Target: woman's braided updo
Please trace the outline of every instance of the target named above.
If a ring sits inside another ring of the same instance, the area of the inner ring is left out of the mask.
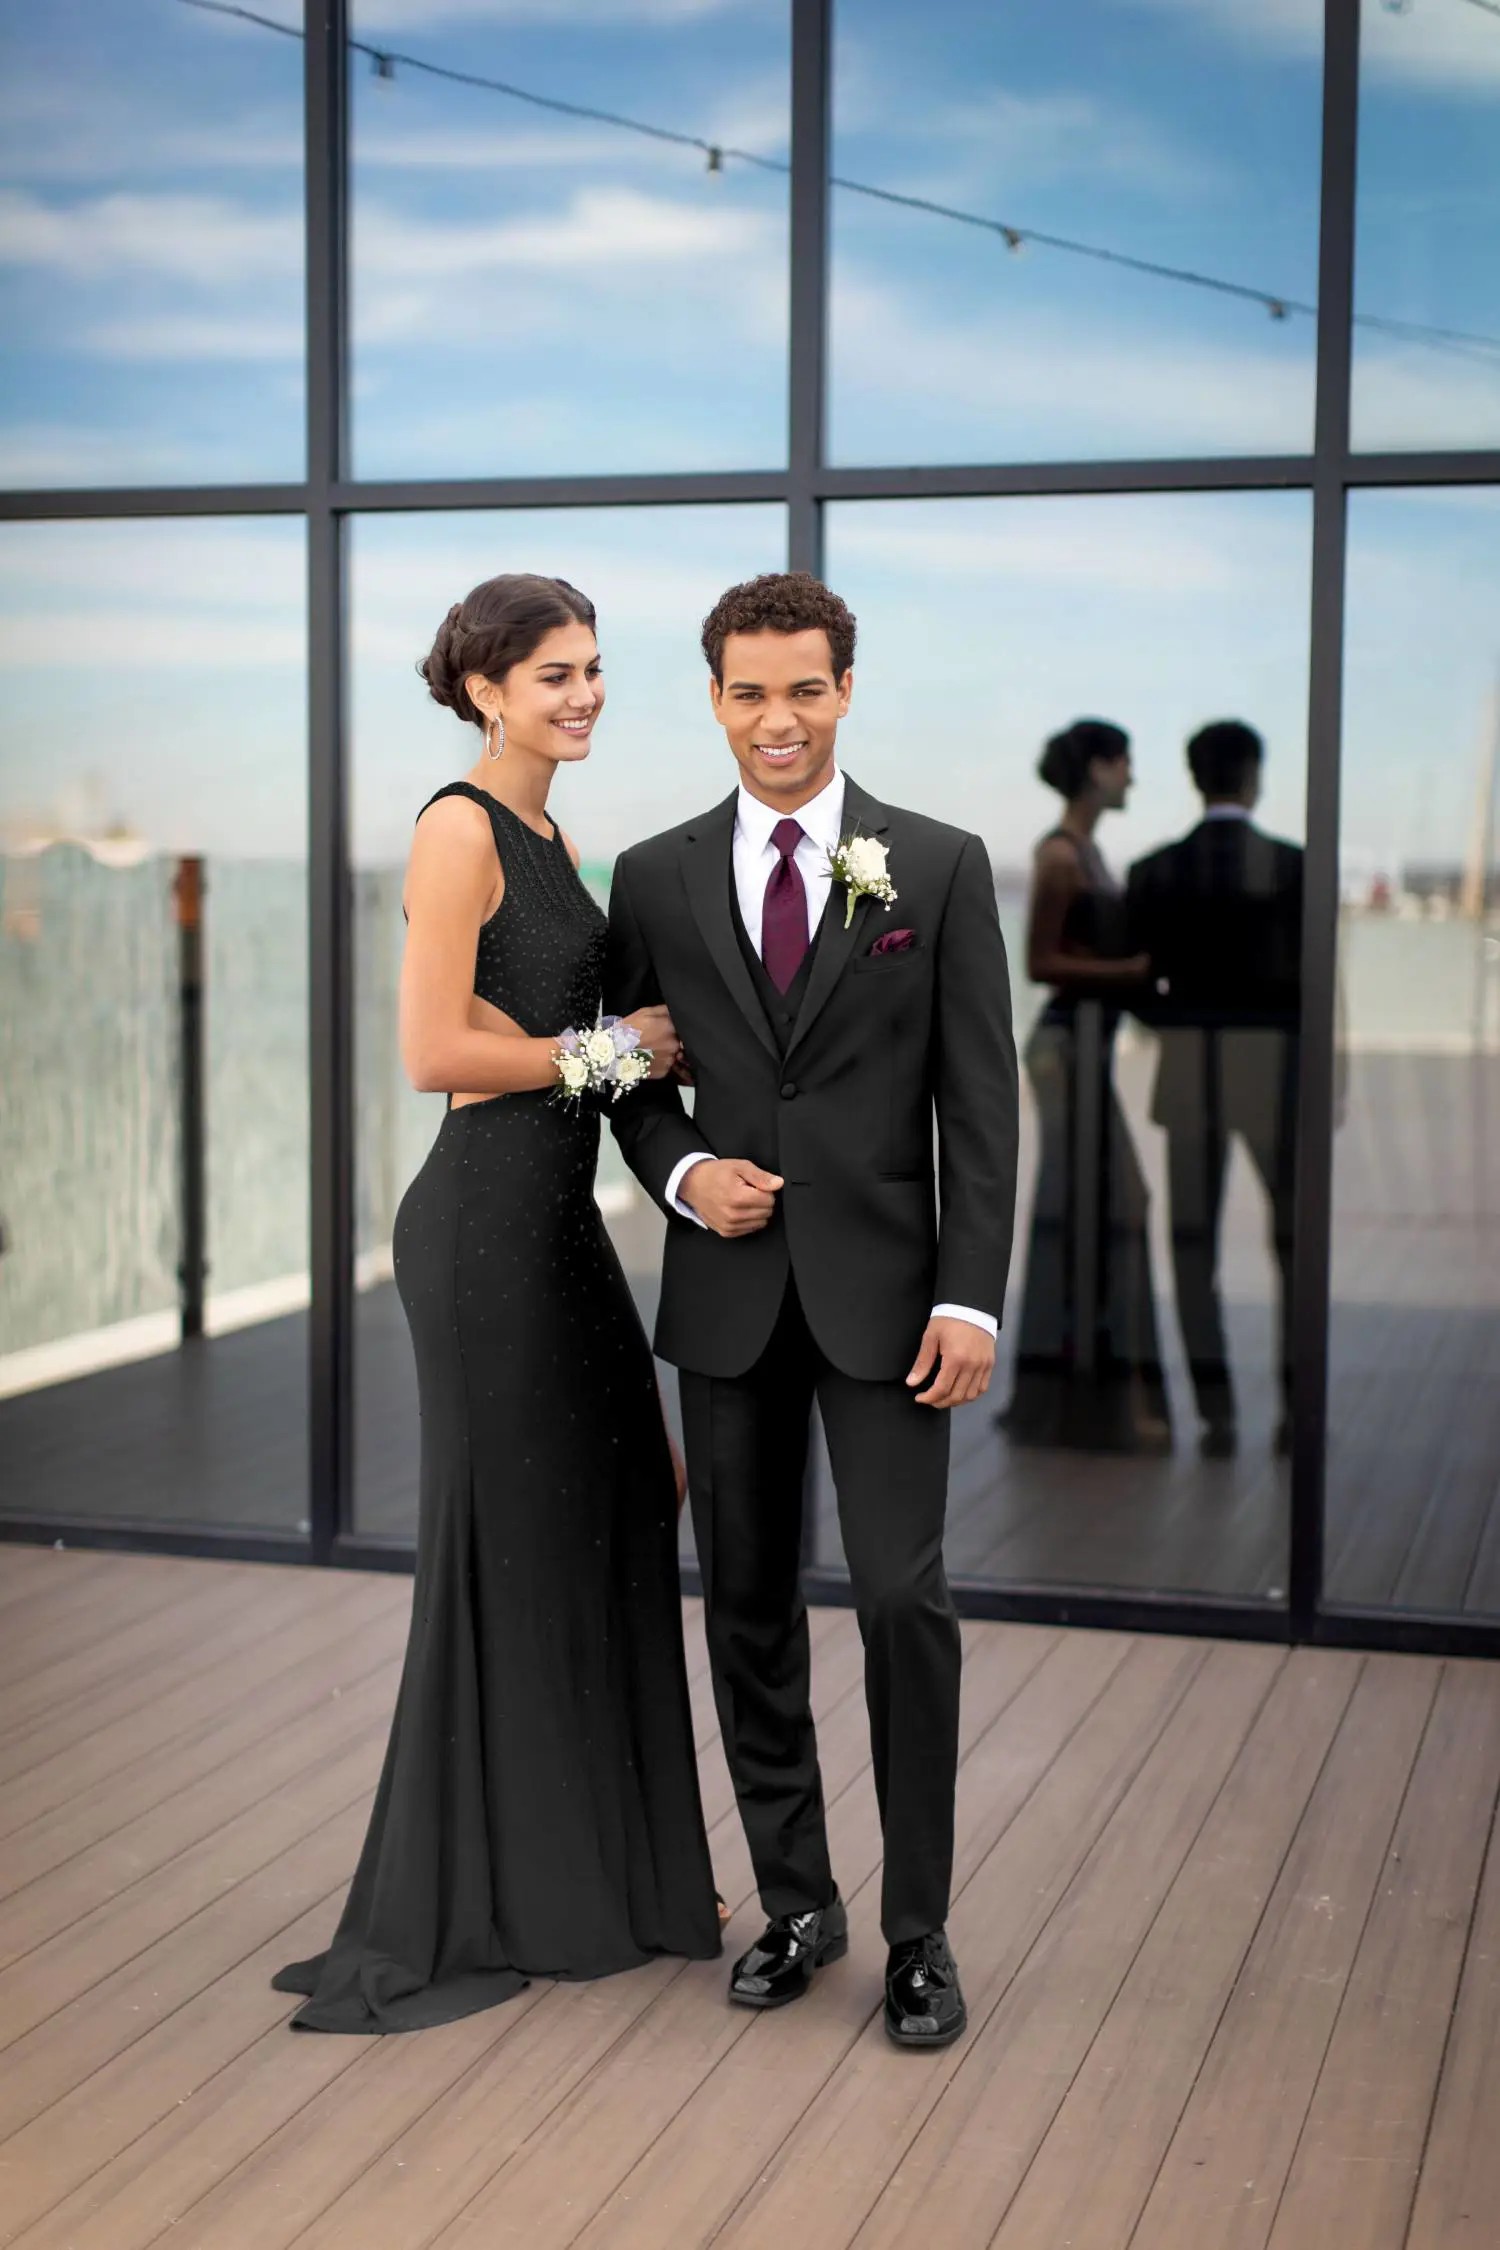
[[[483,729],[484,721],[467,692],[465,679],[477,673],[498,684],[512,667],[532,654],[551,630],[576,622],[595,628],[595,607],[579,590],[563,579],[515,572],[486,580],[450,608],[434,639],[432,650],[417,667],[435,701],[453,710],[463,720]]]

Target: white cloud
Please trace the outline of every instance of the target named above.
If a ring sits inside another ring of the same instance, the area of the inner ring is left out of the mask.
[[[0,192],[0,263],[35,267],[73,281],[109,280],[124,272],[151,273],[171,281],[232,288],[240,295],[258,283],[301,275],[304,229],[300,211],[258,212],[220,197],[185,194],[113,193],[63,204],[51,203],[25,191]]]
[[[1397,11],[1367,0],[1360,11],[1362,72],[1379,80],[1439,90],[1446,94],[1490,100],[1500,76],[1500,25],[1485,10],[1462,4],[1462,0],[1414,0],[1412,5]],[[1240,49],[1317,60],[1322,54],[1323,12],[1321,0],[1160,0],[1116,0],[1131,11],[1145,9],[1191,19]]]
[[[1273,330],[1249,307],[1243,312],[1244,344],[1186,338],[1171,330],[1128,327],[1074,301],[1065,311],[1003,300],[977,314],[890,288],[845,264],[835,284],[834,338],[837,458],[887,458],[893,432],[906,432],[905,458],[972,459],[1123,454],[1303,451],[1312,445],[1313,343],[1311,326]]]
[[[471,23],[539,23],[562,34],[587,27],[669,27],[703,20],[741,5],[743,0],[359,0],[353,11],[355,35],[366,40],[395,32],[411,34]]]
[[[759,214],[730,206],[676,201],[630,189],[582,189],[564,210],[490,222],[435,224],[380,206],[365,209],[357,219],[360,269],[365,280],[379,284],[417,280],[449,286],[507,272],[583,272],[596,267],[639,280],[641,267],[679,267],[744,255],[767,245],[774,231]]]
[[[127,315],[93,324],[80,339],[85,348],[109,358],[153,362],[245,362],[284,361],[301,365],[305,349],[302,323],[293,319],[280,320],[232,313],[223,316],[183,315]]]

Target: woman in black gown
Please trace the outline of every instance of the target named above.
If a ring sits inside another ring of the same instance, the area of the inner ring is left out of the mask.
[[[1124,807],[1132,779],[1129,738],[1111,722],[1083,718],[1047,742],[1037,772],[1066,801],[1062,818],[1036,848],[1027,934],[1028,975],[1053,990],[1024,1050],[1040,1141],[1012,1397],[997,1420],[1013,1443],[1154,1454],[1171,1450],[1171,1432],[1156,1318],[1149,1238],[1149,1192],[1113,1082],[1114,1045],[1122,1008],[1146,984],[1150,963],[1127,952],[1123,893],[1094,839],[1100,817]]]
[[[331,2032],[405,2032],[506,2001],[533,1975],[585,1980],[634,1967],[661,1953],[712,1958],[721,1942],[700,1803],[681,1634],[673,1472],[648,1345],[593,1196],[600,1119],[598,1098],[559,1099],[557,1034],[596,1022],[606,924],[544,804],[557,765],[584,757],[603,696],[591,604],[563,581],[515,575],[488,581],[451,610],[422,669],[433,697],[484,730],[486,752],[467,779],[439,792],[419,820],[407,881],[408,939],[401,999],[403,1056],[417,1086],[450,1092],[450,1110],[395,1220],[395,1277],[415,1345],[422,1428],[420,1527],[411,1635],[386,1759],[358,1869],[330,1950],[280,1972],[276,1986],[307,1996],[293,2024]],[[678,1050],[664,1009],[631,1018],[663,1075]]]

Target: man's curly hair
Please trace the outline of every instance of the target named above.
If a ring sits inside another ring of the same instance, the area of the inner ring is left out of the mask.
[[[840,678],[853,666],[857,622],[845,602],[808,572],[766,573],[726,590],[702,625],[702,648],[715,678],[722,687],[725,640],[732,633],[776,632],[789,635],[806,630],[822,629],[828,638],[835,680]]]

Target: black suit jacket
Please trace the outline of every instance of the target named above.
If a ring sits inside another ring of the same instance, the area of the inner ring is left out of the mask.
[[[1184,837],[1142,858],[1128,872],[1126,912],[1129,950],[1148,953],[1157,996],[1139,1011],[1157,1025],[1190,1024],[1202,1027],[1296,1029],[1300,1011],[1300,965],[1304,856],[1301,847],[1265,834],[1246,819],[1205,820]]]
[[[833,887],[795,1026],[783,1055],[736,937],[731,902],[735,794],[700,818],[625,851],[614,869],[607,1004],[622,1013],[659,1000],[669,1006],[695,1075],[692,1117],[671,1081],[641,1088],[610,1111],[625,1160],[663,1209],[670,1173],[688,1152],[747,1158],[786,1180],[765,1231],[728,1241],[670,1211],[656,1343],[659,1356],[700,1374],[729,1377],[747,1372],[767,1345],[792,1272],[813,1337],[835,1366],[859,1380],[904,1377],[933,1304],[950,1301],[1001,1315],[1011,1246],[1017,1157],[1017,1083],[1007,968],[987,854],[978,838],[913,813],[882,806],[847,779],[844,827],[885,841],[898,900],[888,911],[862,898],[845,928],[845,893]],[[886,930],[914,930],[912,949],[878,956],[869,950]]]

